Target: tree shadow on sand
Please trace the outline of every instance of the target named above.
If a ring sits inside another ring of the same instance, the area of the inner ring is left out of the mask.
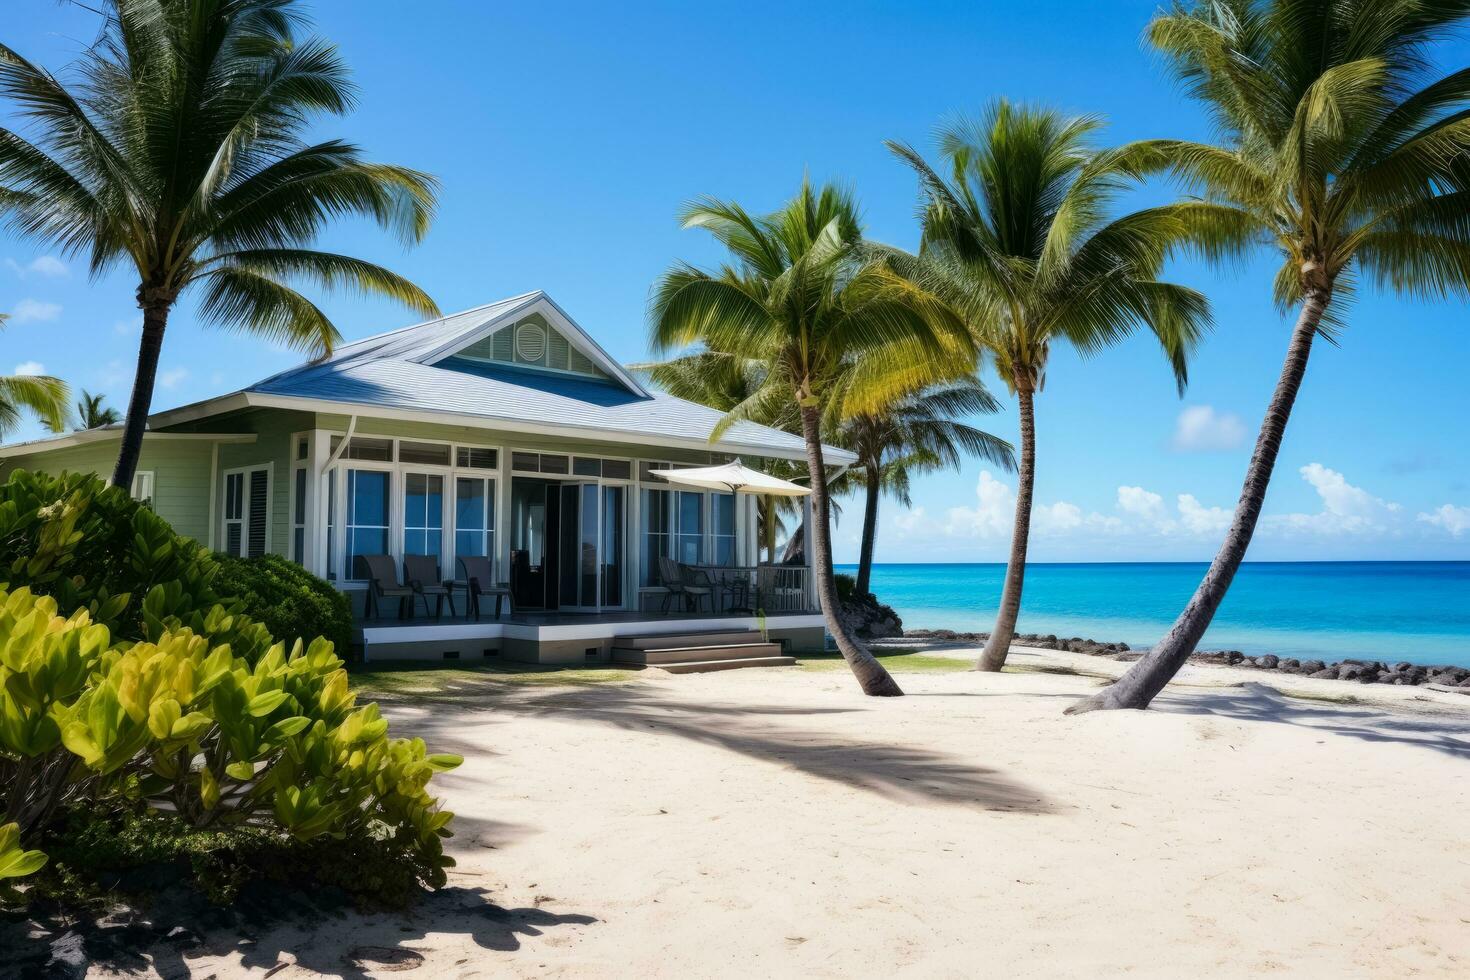
[[[267,897],[239,902],[227,909],[205,908],[164,898],[144,913],[124,909],[93,923],[35,917],[0,924],[0,940],[28,944],[36,954],[0,970],[5,976],[28,977],[67,976],[55,962],[47,963],[51,948],[79,947],[88,963],[126,974],[181,978],[196,975],[203,957],[238,957],[238,970],[267,971],[290,963],[317,974],[364,980],[374,972],[413,969],[435,950],[433,934],[467,935],[482,951],[498,953],[517,951],[526,937],[538,937],[557,927],[590,925],[599,921],[591,915],[557,913],[541,907],[505,908],[494,903],[485,889],[450,886],[423,897],[407,911],[363,913],[348,907],[327,907],[309,895],[272,889]]]
[[[1422,747],[1470,760],[1470,712],[1455,716],[1444,714],[1413,714],[1411,705],[1405,705],[1406,711],[1388,710],[1371,705],[1362,705],[1289,696],[1263,684],[1248,682],[1232,689],[1190,690],[1176,694],[1167,693],[1155,701],[1150,710],[1186,714],[1205,714],[1244,720],[1287,724],[1371,742],[1386,742]]]
[[[624,730],[678,737],[778,765],[895,800],[932,802],[1016,812],[1047,813],[1054,807],[1042,794],[998,769],[975,765],[933,748],[889,744],[827,732],[811,725],[796,726],[783,721],[851,713],[856,708],[813,708],[675,700],[664,696],[654,685],[622,684],[530,691],[492,682],[460,689],[449,700],[459,708],[605,725]],[[446,701],[441,694],[434,709],[421,712],[406,725],[438,748],[466,724],[465,715],[438,710]],[[380,699],[387,706],[417,707],[413,700]]]

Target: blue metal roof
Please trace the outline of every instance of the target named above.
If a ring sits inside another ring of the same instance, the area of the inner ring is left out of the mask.
[[[425,412],[480,417],[492,425],[496,421],[565,426],[585,431],[586,438],[595,438],[598,430],[647,437],[656,444],[659,438],[706,441],[724,415],[721,411],[638,386],[615,361],[611,363],[631,384],[456,357],[444,348],[480,332],[492,321],[508,318],[550,299],[537,291],[342,346],[327,360],[304,364],[247,387],[246,392]],[[757,454],[765,448],[787,456],[805,450],[800,436],[746,421],[737,421],[711,448]],[[833,463],[850,463],[854,457],[845,450],[827,449]],[[601,357],[608,357],[574,322],[570,324]]]

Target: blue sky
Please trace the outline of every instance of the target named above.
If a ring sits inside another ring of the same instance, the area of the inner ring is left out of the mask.
[[[387,263],[421,283],[447,312],[536,288],[545,289],[621,360],[644,358],[648,285],[674,259],[711,263],[720,257],[698,233],[678,230],[674,212],[690,196],[714,193],[760,211],[778,206],[804,174],[850,181],[864,204],[870,236],[908,248],[917,245],[914,179],[881,145],[889,137],[927,148],[935,123],[1000,95],[1106,116],[1105,140],[1208,135],[1200,111],[1177,92],[1139,38],[1153,2],[698,4],[661,5],[426,3],[322,0],[312,5],[318,31],[341,46],[361,89],[359,110],[321,131],[358,142],[374,157],[431,171],[443,181],[440,217],[425,244],[408,252],[368,225],[342,224],[323,244]],[[1269,301],[1270,262],[1265,256],[1242,269],[1221,271],[1181,262],[1172,275],[1210,295],[1218,324],[1192,368],[1189,392],[1180,400],[1160,354],[1141,338],[1086,361],[1058,350],[1038,405],[1039,460],[1032,555],[1037,561],[1208,559],[1236,497],[1258,421],[1278,373],[1289,327]],[[1363,293],[1338,346],[1318,345],[1250,557],[1260,559],[1470,558],[1470,390],[1464,382],[1470,347],[1464,304],[1424,304]],[[14,315],[0,342],[0,371],[44,369],[122,406],[128,394],[139,319],[127,274],[90,281],[76,262],[0,236],[0,308]],[[879,560],[1004,561],[1014,478],[973,464],[920,482],[911,512],[886,501],[879,539]],[[235,389],[298,360],[295,354],[201,326],[186,299],[169,326],[155,408],[164,408]],[[51,0],[8,0],[3,41],[56,70],[95,34],[95,15]],[[403,311],[339,295],[322,301],[349,339],[411,322]],[[856,554],[857,507],[837,530],[839,560]],[[1442,50],[1446,65],[1470,62],[1470,45],[1458,41]],[[993,431],[1015,438],[1014,412],[984,420]]]

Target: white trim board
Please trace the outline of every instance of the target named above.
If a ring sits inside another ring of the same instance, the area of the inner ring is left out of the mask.
[[[241,391],[159,414],[151,419],[152,424],[160,426],[183,424],[231,411],[254,407],[287,409],[300,411],[447,425],[507,433],[566,437],[652,448],[678,448],[804,461],[805,449],[774,449],[763,445],[722,440],[714,443],[699,437],[676,437],[564,423],[535,423],[462,413],[388,407],[362,402],[339,401]],[[825,445],[822,452],[831,466],[848,466],[856,461],[856,454]]]
[[[0,446],[0,458],[26,455],[122,438],[122,427],[118,426],[78,431],[9,445]],[[144,444],[160,441],[193,441],[220,444],[250,444],[257,442],[257,435],[252,433],[221,434],[156,432],[151,430],[144,433]]]
[[[372,644],[431,642],[479,639],[509,638],[537,642],[572,641],[666,634],[673,635],[720,630],[759,630],[762,622],[757,616],[741,615],[670,620],[663,618],[638,621],[598,622],[570,624],[541,625],[491,621],[379,626],[365,625],[360,627],[365,656]],[[764,624],[767,630],[825,627],[825,617],[819,613],[767,615]]]

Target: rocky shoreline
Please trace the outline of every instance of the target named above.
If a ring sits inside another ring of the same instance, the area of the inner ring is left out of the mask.
[[[1375,683],[1407,686],[1432,685],[1470,692],[1470,668],[1450,665],[1420,665],[1403,661],[1391,663],[1371,660],[1351,659],[1329,662],[1318,659],[1301,659],[1268,654],[1249,656],[1239,651],[1196,652],[1189,659],[1190,663],[1229,666],[1365,684]],[[1077,637],[1065,638],[1050,634],[1016,634],[1015,643],[1025,646],[1078,653],[1124,661],[1138,660],[1145,651],[1133,650],[1125,643],[1110,643]],[[987,633],[919,629],[903,630],[903,638],[946,640],[980,644],[988,639]]]

